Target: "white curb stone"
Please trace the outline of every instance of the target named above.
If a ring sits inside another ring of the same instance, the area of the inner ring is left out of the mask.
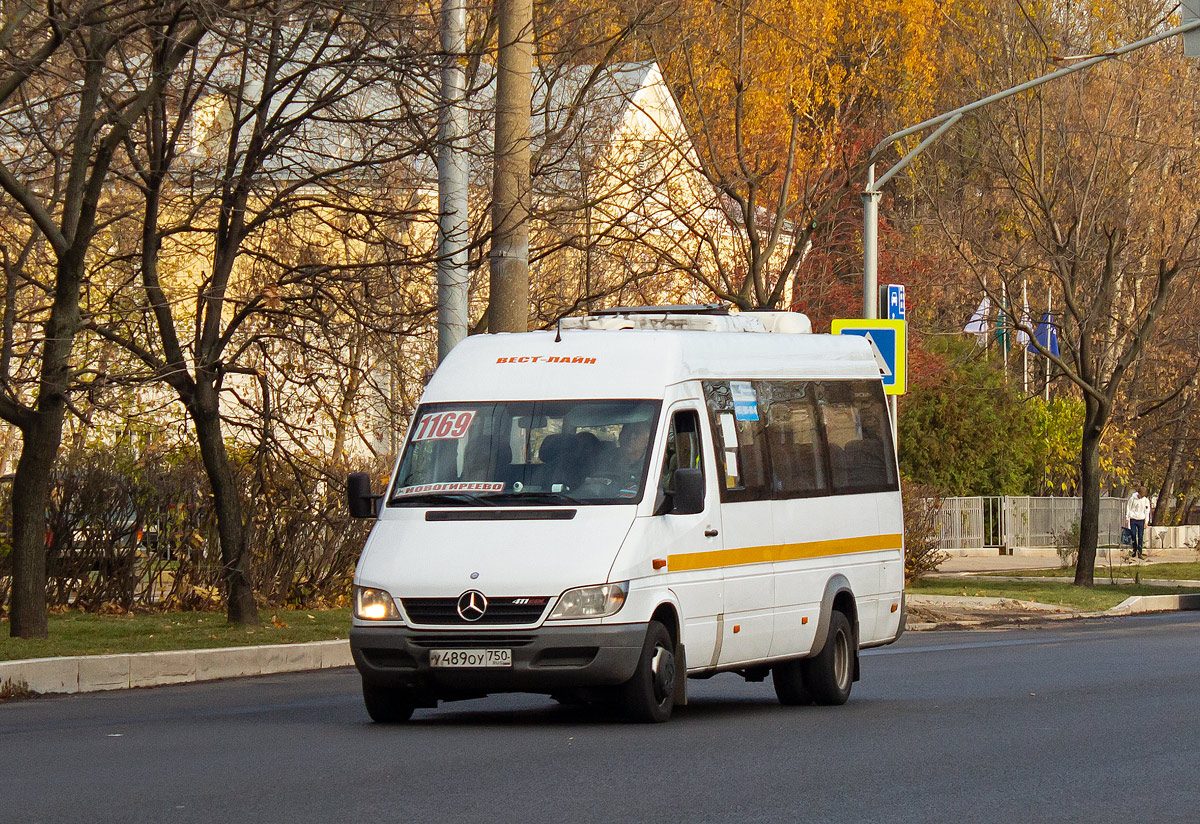
[[[353,664],[348,640],[339,640],[282,645],[267,645],[196,650],[0,661],[0,684],[10,682],[38,693],[77,693],[194,682],[237,677],[343,667]]]
[[[79,691],[79,664],[75,659],[48,658],[13,662],[0,663],[0,686],[9,681],[15,686],[22,686],[36,692],[49,692],[74,693]],[[19,669],[10,665],[16,663],[23,665]]]
[[[134,654],[130,655],[130,673],[129,682],[131,687],[145,687],[196,681],[195,651],[187,651],[172,651]]]
[[[124,689],[130,687],[130,655],[111,655],[82,656],[62,659],[77,662],[79,690],[85,692],[116,689]],[[42,692],[52,690],[39,690],[31,686],[37,691]],[[21,661],[11,662],[19,666]]]
[[[1154,595],[1132,596],[1109,610],[1110,613],[1134,614],[1139,613],[1184,610],[1195,610],[1200,609],[1200,594],[1176,594],[1174,595]]]

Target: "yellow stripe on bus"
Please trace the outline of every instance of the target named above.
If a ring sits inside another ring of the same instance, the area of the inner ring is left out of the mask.
[[[885,534],[858,537],[790,544],[739,548],[669,555],[667,568],[672,571],[687,571],[762,563],[788,561],[845,554],[885,550],[898,550],[902,548],[902,534]]]

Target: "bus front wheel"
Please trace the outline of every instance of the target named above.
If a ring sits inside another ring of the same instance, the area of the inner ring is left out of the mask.
[[[364,681],[362,687],[365,706],[369,716],[375,723],[400,723],[409,720],[415,708],[413,703],[403,691],[370,684]]]
[[[673,710],[676,667],[673,642],[665,626],[656,621],[651,621],[637,667],[632,678],[621,687],[620,694],[621,705],[630,720],[647,723],[660,723],[668,720]]]

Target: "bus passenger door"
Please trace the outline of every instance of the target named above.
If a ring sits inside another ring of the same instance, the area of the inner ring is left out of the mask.
[[[706,395],[714,424],[714,442],[719,454],[722,533],[723,612],[717,626],[720,633],[717,665],[727,665],[763,660],[769,655],[774,631],[773,518],[764,426],[753,383],[745,381],[705,382]]]
[[[687,404],[672,408],[660,463],[657,514],[651,519],[646,537],[656,557],[669,559],[667,581],[679,601],[688,669],[711,667],[717,640],[717,621],[722,609],[722,575],[711,555],[721,548],[719,495],[716,485],[711,446],[707,447],[701,433],[701,414],[695,406]],[[700,470],[703,474],[704,498],[701,512],[685,513],[673,511],[677,473],[681,469]]]

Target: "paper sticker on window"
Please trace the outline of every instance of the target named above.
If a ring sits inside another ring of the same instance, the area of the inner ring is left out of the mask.
[[[733,416],[728,413],[721,413],[719,417],[723,442],[727,449],[736,449],[738,445],[736,426]]]
[[[402,488],[396,492],[396,496],[405,496],[430,493],[494,492],[502,492],[505,486],[504,482],[493,482],[479,481],[477,482],[456,482],[423,484]]]
[[[475,410],[460,411],[450,410],[424,416],[419,422],[412,438],[413,442],[420,441],[442,439],[458,440],[465,436],[475,415]]]
[[[739,479],[738,458],[737,451],[726,449],[724,455],[726,482],[726,488],[732,488],[740,486]]]
[[[742,421],[759,421],[756,394],[752,383],[747,381],[731,381],[730,385],[734,406],[734,413],[737,420]]]

